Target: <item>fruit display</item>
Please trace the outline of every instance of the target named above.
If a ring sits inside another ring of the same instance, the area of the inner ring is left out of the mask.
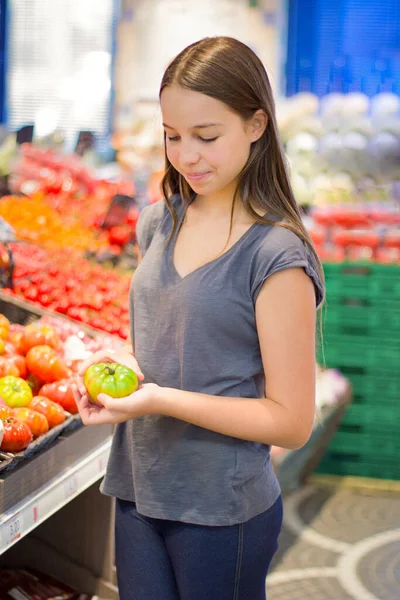
[[[134,196],[135,190],[132,181],[123,181],[113,182],[105,180],[99,180],[85,165],[80,157],[74,153],[66,155],[51,149],[38,147],[32,144],[23,144],[20,149],[19,160],[12,172],[12,180],[11,184],[14,190],[29,195],[38,191],[49,197],[53,196],[52,206],[61,208],[72,203],[77,209],[78,205],[86,211],[86,206],[96,204],[98,209],[105,209],[112,197],[118,193]],[[93,207],[90,215],[93,216]]]
[[[48,204],[42,195],[38,194],[31,197],[3,196],[0,202],[0,216],[8,222],[16,232],[18,239],[36,243],[45,248],[52,250],[65,246],[83,253],[88,249],[93,251],[104,247],[107,243],[107,235],[84,226],[78,214],[65,219],[65,214],[60,214]]]
[[[300,93],[288,98],[281,98],[277,106],[279,130],[290,165],[292,184],[297,201],[301,204],[323,206],[347,202],[389,202],[398,196],[398,160],[400,149],[400,100],[397,95],[386,93],[378,94],[372,99],[361,93],[338,94],[332,93],[320,98],[310,93]]]
[[[137,266],[137,252],[135,246],[135,234],[139,211],[135,197],[135,186],[132,181],[99,179],[88,169],[77,155],[63,155],[58,152],[24,143],[18,150],[19,160],[15,161],[9,177],[9,187],[15,195],[0,194],[0,222],[12,232],[7,234],[8,242],[15,239],[36,244],[52,252],[62,248],[68,248],[69,252],[89,258],[101,264],[108,261],[114,265],[121,263],[121,267],[129,270]],[[1,232],[3,241],[6,234]]]
[[[308,230],[320,257],[323,261],[336,262],[364,260],[381,264],[391,264],[400,265],[400,213],[392,206],[368,207],[364,205],[344,206],[316,207],[310,211],[307,221]]]
[[[89,367],[84,375],[83,381],[92,402],[97,404],[101,404],[98,400],[98,395],[102,393],[110,396],[114,398],[119,398],[127,396],[133,393],[138,387],[138,378],[132,369],[123,365],[116,363],[99,363]]]
[[[94,339],[81,331],[78,324],[55,317],[44,317],[25,326],[11,323],[4,315],[0,315],[1,332],[4,349],[0,358],[4,366],[0,379],[0,416],[2,436],[0,451],[14,453],[22,452],[33,442],[39,442],[73,415],[77,415],[78,410],[73,393],[75,374],[83,360],[91,354],[105,346],[117,349],[121,344],[116,337],[104,335]]]
[[[23,144],[20,151],[20,159],[13,171],[11,179],[12,189],[20,195],[21,191],[31,202],[30,210],[36,212],[40,219],[42,214],[47,216],[47,222],[42,222],[43,236],[47,236],[47,243],[52,242],[51,227],[60,227],[60,221],[64,224],[73,244],[64,241],[64,245],[74,246],[74,233],[83,233],[82,244],[95,239],[99,245],[107,241],[109,226],[104,227],[111,203],[115,197],[132,199],[135,194],[135,186],[132,180],[121,180],[114,174],[114,181],[97,178],[76,154],[62,155],[50,149],[44,149],[28,144]],[[128,211],[124,213],[122,221],[114,224],[121,225],[133,233],[138,216],[135,202],[130,202]],[[116,242],[111,241],[117,236],[114,231],[107,242],[111,245]],[[28,235],[34,235],[33,231],[28,231]]]
[[[13,281],[13,288],[2,290],[6,293],[20,297],[39,305],[53,312],[59,313],[97,329],[126,339],[128,335],[129,321],[128,296],[131,279],[131,273],[121,273],[114,269],[108,269],[101,265],[96,265],[81,257],[77,257],[67,248],[50,253],[46,250],[33,245],[11,244],[15,265]],[[29,345],[29,340],[22,342]],[[29,333],[24,333],[26,339]]]

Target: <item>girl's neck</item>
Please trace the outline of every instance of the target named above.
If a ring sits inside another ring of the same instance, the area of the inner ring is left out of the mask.
[[[222,218],[230,215],[232,211],[233,197],[226,197],[224,198],[212,196],[196,196],[192,204],[192,208],[198,213],[211,218]]]
[[[232,210],[234,200],[234,196],[236,188],[236,181],[235,183],[215,194],[206,196],[207,195],[197,195],[193,202],[193,207],[197,213],[215,219],[230,217]],[[235,203],[234,212],[235,213],[241,212],[242,205],[239,199],[236,199]]]
[[[232,223],[252,224],[255,220],[248,214],[239,198],[236,199],[233,211],[233,195],[224,197],[210,196],[204,196],[196,195],[190,207],[190,212],[195,218],[225,221],[228,219],[230,221],[232,214]],[[261,216],[265,215],[265,211],[255,210]]]

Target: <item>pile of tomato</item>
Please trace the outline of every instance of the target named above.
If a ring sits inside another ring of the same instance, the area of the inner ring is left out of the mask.
[[[137,209],[132,208],[115,231],[103,231],[102,226],[109,209],[112,198],[117,195],[133,197],[135,193],[134,182],[129,180],[113,181],[95,178],[76,154],[63,155],[53,150],[23,144],[20,149],[19,160],[14,168],[12,176],[12,188],[15,192],[24,194],[25,198],[13,195],[0,201],[0,215],[13,226],[19,238],[34,242],[51,249],[65,246],[81,250],[95,250],[111,244],[123,245],[134,235],[138,214]]]
[[[107,269],[101,265],[91,263],[67,248],[50,253],[46,250],[33,245],[15,243],[11,244],[15,265],[12,289],[3,289],[6,294],[18,296],[56,313],[60,313],[94,328],[126,339],[128,335],[129,321],[128,295],[132,274],[119,272],[113,269]]]
[[[55,210],[41,196],[37,195],[30,198],[26,197],[8,196],[2,198],[0,204],[0,216],[10,224],[16,232],[19,239],[35,243],[52,250],[65,246],[82,252],[88,250],[95,251],[108,244],[108,238],[106,233],[101,233],[83,225],[78,214],[66,216],[60,214]]]
[[[79,367],[79,361],[67,364],[64,354],[63,342],[55,329],[44,323],[34,323],[26,326],[12,325],[4,315],[0,315],[0,424],[1,450],[8,452],[17,452],[23,450],[35,439],[45,434],[51,429],[64,422],[68,415],[78,413],[73,393],[74,371]]]

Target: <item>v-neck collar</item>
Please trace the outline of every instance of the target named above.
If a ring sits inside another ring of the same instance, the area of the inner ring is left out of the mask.
[[[251,232],[257,225],[261,225],[259,222],[255,221],[232,246],[229,247],[226,251],[210,261],[196,268],[185,275],[181,275],[175,267],[174,258],[176,244],[178,235],[182,225],[185,213],[183,206],[178,221],[177,228],[168,246],[168,263],[175,277],[178,281],[182,282],[202,271],[213,266],[220,261],[221,261],[231,254],[237,247],[241,245]]]

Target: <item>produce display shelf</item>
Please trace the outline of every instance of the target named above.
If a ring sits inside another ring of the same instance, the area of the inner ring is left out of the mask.
[[[50,317],[55,318],[62,322],[74,323],[80,327],[78,328],[91,337],[95,337],[99,335],[105,335],[112,337],[109,333],[92,327],[79,321],[79,322],[57,312],[52,312],[32,302],[9,295],[0,289],[0,313],[5,315],[12,323],[18,323],[22,325],[27,325],[42,317]]]
[[[108,437],[86,454],[62,471],[33,493],[1,514],[0,515],[0,555],[6,551],[48,518],[97,481],[104,475],[111,446],[111,437]],[[29,469],[27,468],[26,476],[29,477]]]

